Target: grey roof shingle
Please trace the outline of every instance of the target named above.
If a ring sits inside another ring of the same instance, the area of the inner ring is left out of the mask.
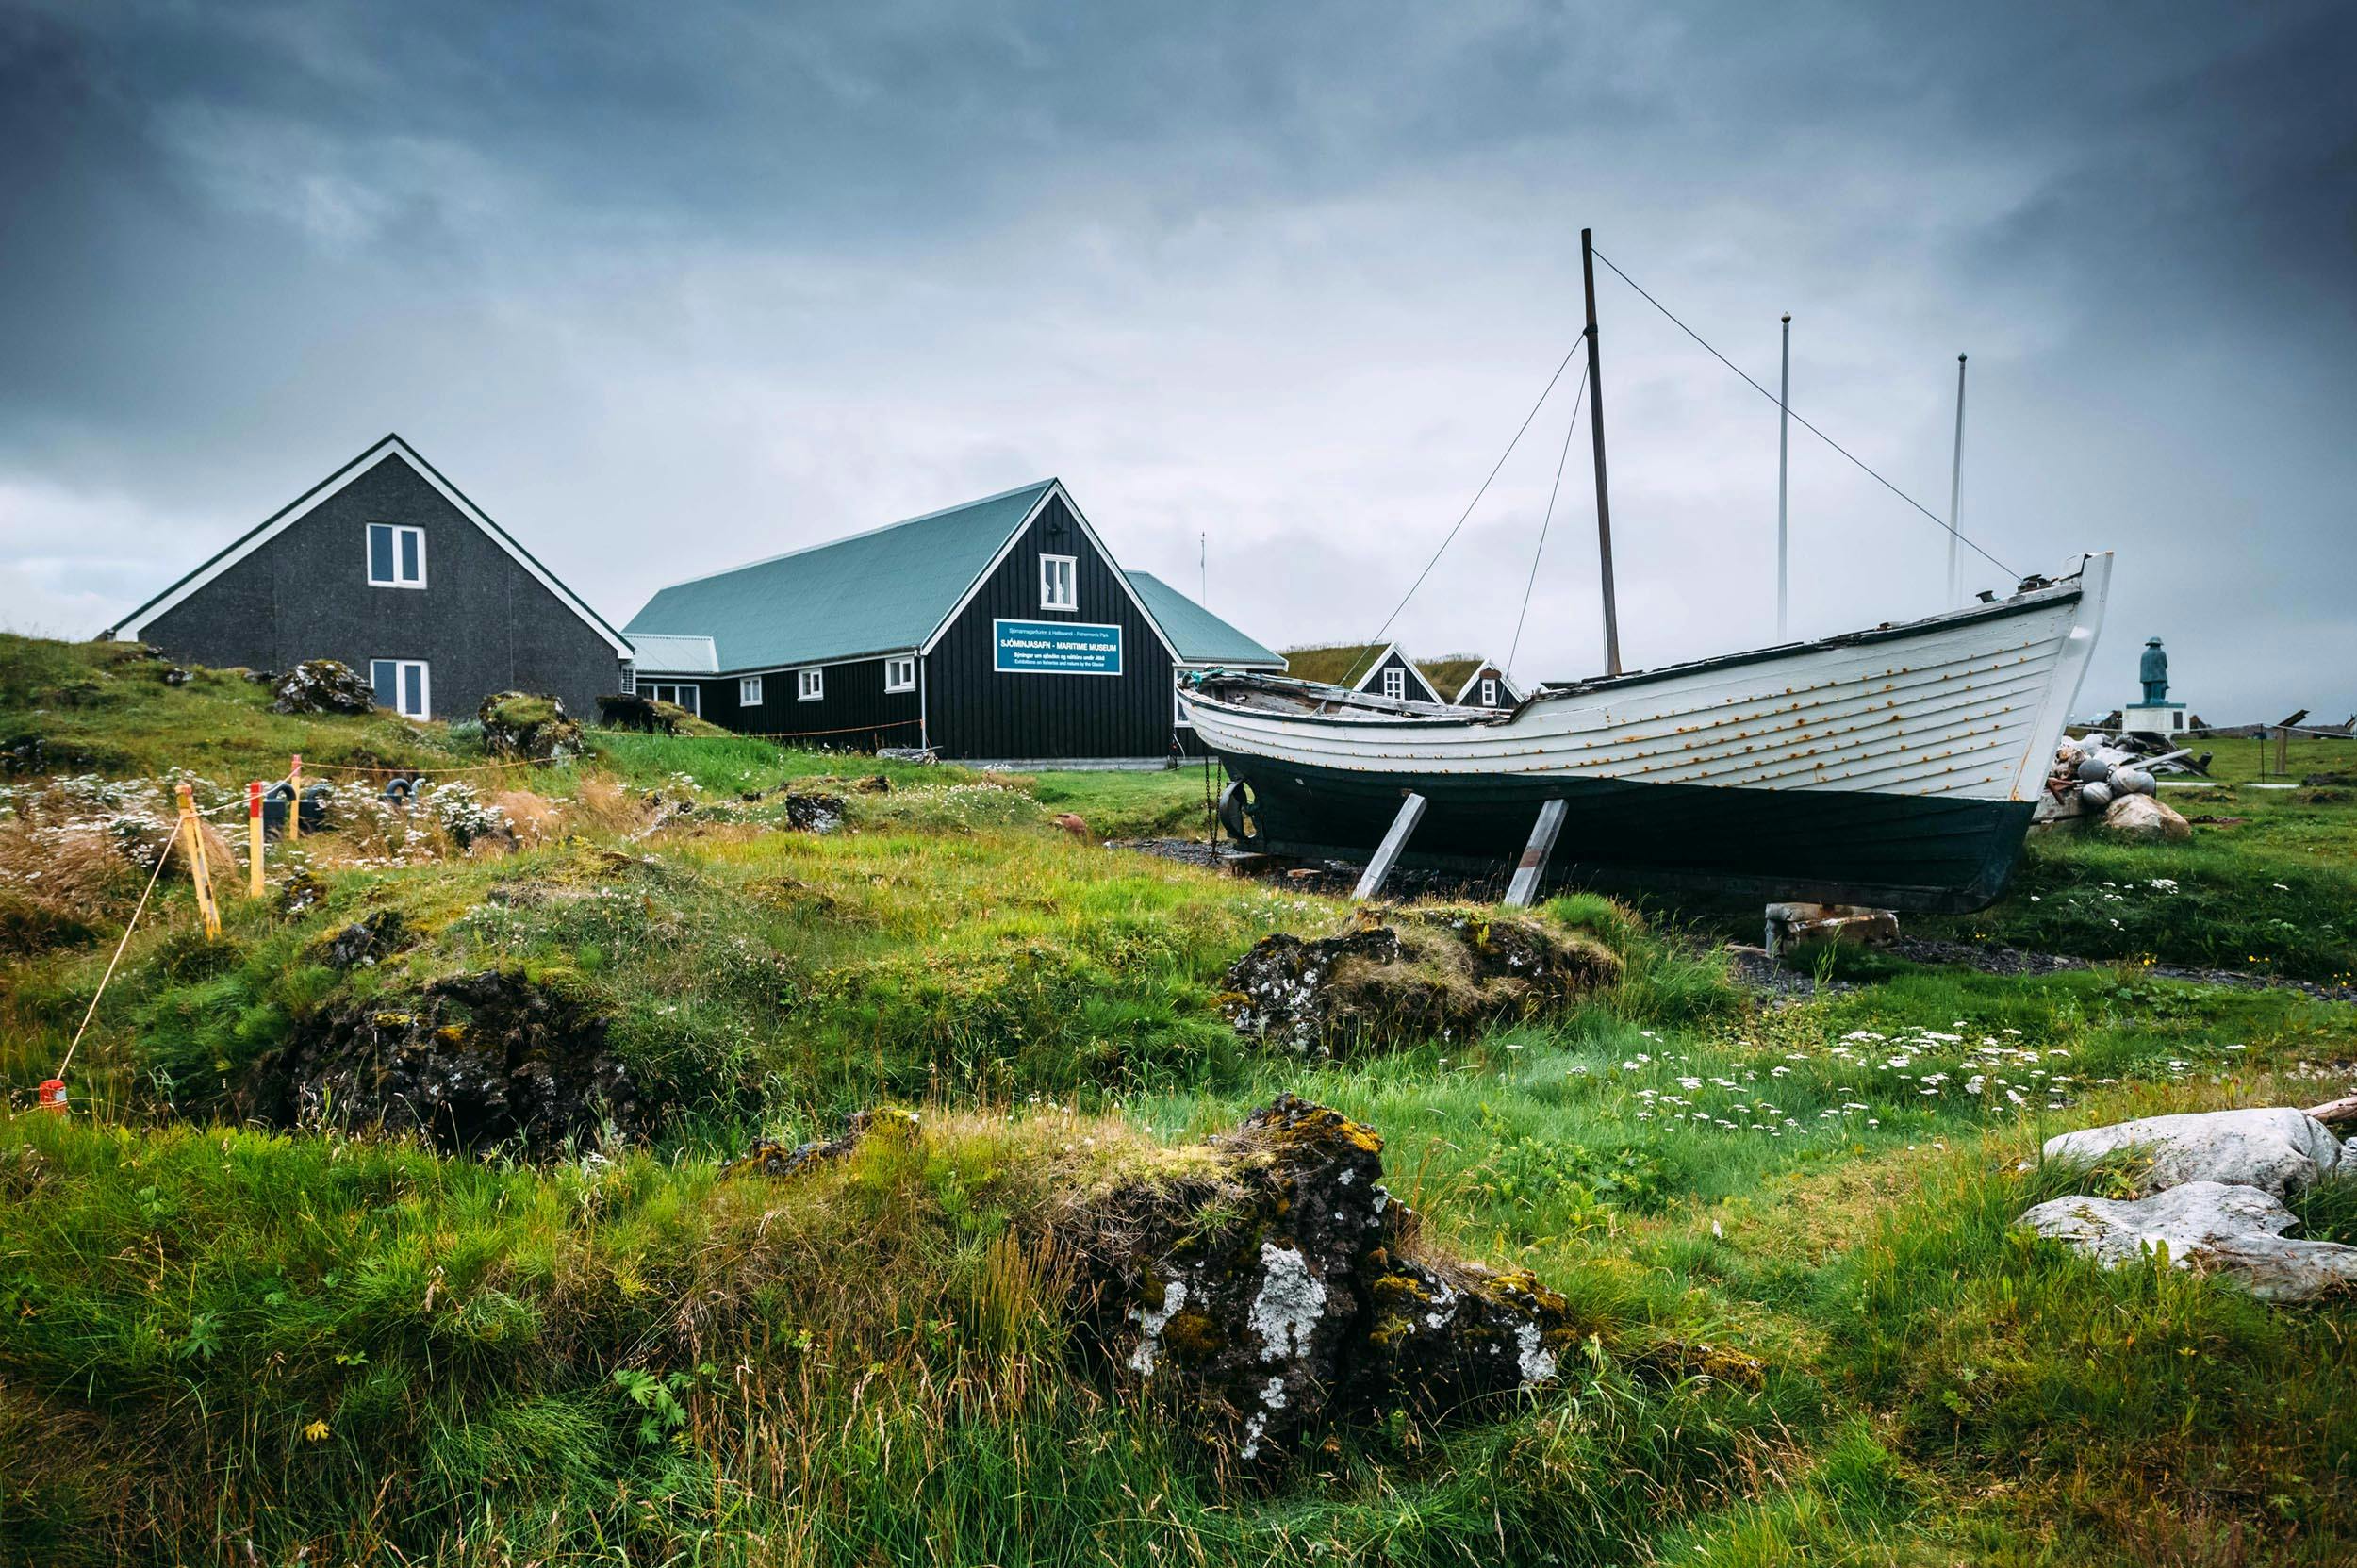
[[[1194,665],[1265,665],[1281,669],[1284,659],[1147,571],[1128,570],[1126,576],[1153,619],[1160,624],[1182,662]]]
[[[1050,479],[870,531],[663,588],[626,624],[626,636],[645,632],[710,636],[722,672],[855,658],[915,648],[943,621],[1012,534],[1056,483]]]

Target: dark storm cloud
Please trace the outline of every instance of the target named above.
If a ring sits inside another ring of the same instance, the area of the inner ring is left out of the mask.
[[[1795,405],[1941,510],[1955,351],[1973,352],[1965,520],[2008,566],[2046,568],[2075,546],[2120,550],[2119,598],[2091,701],[2115,701],[2135,640],[2162,632],[2209,707],[2356,706],[2350,450],[2356,27],[2345,7],[1814,8],[881,5],[821,12],[711,4],[355,7],[48,4],[0,13],[0,618],[75,633],[103,623],[388,427],[401,428],[618,619],[662,581],[1058,471],[1130,563],[1193,582],[1197,535],[1211,535],[1213,602],[1271,640],[1366,634],[1414,576],[1577,328],[1576,228],[1593,222],[1605,249],[1757,376],[1772,375],[1775,312],[1796,312]],[[1763,637],[1772,547],[1773,412],[1609,277],[1603,284],[1624,605],[1631,655],[1646,663]],[[1932,608],[1943,553],[1939,531],[1805,438],[1794,454],[1796,624],[1817,631]],[[1549,410],[1401,624],[1425,651],[1507,636],[1562,440],[1561,404]],[[1571,675],[1595,662],[1590,480],[1575,449],[1525,635],[1525,669]]]

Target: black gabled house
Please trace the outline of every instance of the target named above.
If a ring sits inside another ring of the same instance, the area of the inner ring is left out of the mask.
[[[625,628],[637,649],[636,689],[680,702],[729,729],[847,749],[923,748],[955,760],[1113,764],[1159,761],[1191,749],[1176,719],[1175,673],[1193,667],[1282,668],[1281,658],[1147,573],[1123,570],[1058,480],[1049,480],[661,589]]]
[[[1296,678],[1408,701],[1439,703],[1449,700],[1396,642],[1305,646],[1285,651],[1288,671]]]
[[[420,718],[471,716],[484,696],[508,688],[556,694],[576,713],[592,714],[597,697],[623,688],[631,651],[628,641],[398,436],[389,435],[101,634],[152,643],[173,658],[217,667],[283,669],[306,658],[337,658],[372,680],[381,705]]]

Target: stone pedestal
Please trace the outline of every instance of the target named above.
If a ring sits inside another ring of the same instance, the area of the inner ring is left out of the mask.
[[[2186,728],[2187,720],[2184,704],[2171,701],[2159,703],[2137,703],[2122,708],[2121,728],[2126,732],[2157,734],[2165,737],[2173,736]]]

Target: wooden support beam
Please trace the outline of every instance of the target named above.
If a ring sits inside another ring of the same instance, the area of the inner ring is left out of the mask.
[[[1364,900],[1377,896],[1426,807],[1426,799],[1419,793],[1409,792],[1405,795],[1399,811],[1353,892],[1354,899]]]
[[[1526,908],[1534,904],[1568,809],[1563,798],[1552,798],[1542,803],[1525,849],[1512,875],[1505,900],[1508,905]]]

